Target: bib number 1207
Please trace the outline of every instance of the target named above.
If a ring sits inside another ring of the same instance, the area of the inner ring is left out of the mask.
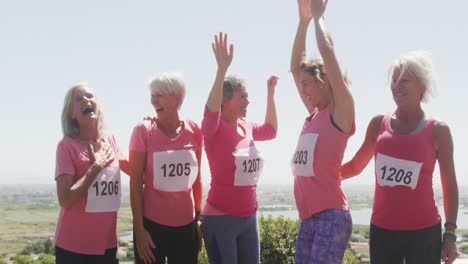
[[[242,163],[243,167],[243,171],[244,173],[249,172],[256,172],[260,167],[260,158],[258,158],[254,159],[244,160]]]

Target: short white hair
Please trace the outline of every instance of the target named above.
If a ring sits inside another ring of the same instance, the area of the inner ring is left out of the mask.
[[[400,76],[407,74],[412,77],[421,82],[425,88],[424,92],[421,99],[422,102],[427,102],[430,96],[434,95],[435,91],[435,78],[434,67],[432,62],[430,53],[425,51],[417,50],[402,55],[390,66],[389,73],[389,80],[391,84],[393,72],[397,67],[400,71]]]
[[[180,96],[181,100],[181,105],[184,99],[186,91],[185,88],[185,84],[182,73],[178,72],[161,72],[163,73],[158,73],[150,79],[149,83],[149,87],[151,92],[151,94],[158,93],[172,95]]]

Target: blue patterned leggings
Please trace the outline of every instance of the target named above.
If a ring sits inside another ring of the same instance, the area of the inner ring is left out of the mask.
[[[318,213],[307,219],[301,221],[299,232],[296,244],[295,264],[341,264],[344,253],[352,232],[352,220],[349,211],[337,209],[330,209]]]

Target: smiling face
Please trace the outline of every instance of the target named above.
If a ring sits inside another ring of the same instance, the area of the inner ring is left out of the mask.
[[[239,118],[246,117],[247,112],[247,108],[249,104],[248,95],[247,91],[244,89],[233,89],[232,93],[231,98],[229,98],[223,97],[222,107],[222,111],[225,113],[229,113],[229,115],[231,115],[236,118]]]
[[[99,116],[99,107],[95,97],[95,93],[87,86],[79,86],[73,89],[72,96],[72,104],[71,115],[72,119],[76,121],[80,126],[90,122],[96,122]]]
[[[180,96],[168,94],[158,91],[151,93],[151,103],[153,106],[155,110],[158,117],[163,116],[177,114],[181,101]]]
[[[317,77],[313,76],[309,73],[305,71],[301,71],[300,78],[300,93],[302,98],[304,102],[312,107],[318,106],[328,101],[329,93],[329,89],[327,89],[325,85],[327,80],[325,75],[322,77],[323,81],[318,80]]]
[[[391,89],[394,100],[397,106],[411,106],[415,105],[420,104],[424,94],[425,88],[421,81],[420,81],[407,71],[402,71],[399,67],[395,67],[392,74]]]

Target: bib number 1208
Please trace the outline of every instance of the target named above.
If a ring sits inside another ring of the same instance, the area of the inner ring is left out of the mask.
[[[381,169],[382,173],[382,177],[381,178],[388,181],[394,181],[398,183],[399,183],[403,180],[404,184],[410,184],[413,173],[412,171],[406,171],[402,169],[398,169],[391,167],[387,170],[387,166],[383,166]]]

